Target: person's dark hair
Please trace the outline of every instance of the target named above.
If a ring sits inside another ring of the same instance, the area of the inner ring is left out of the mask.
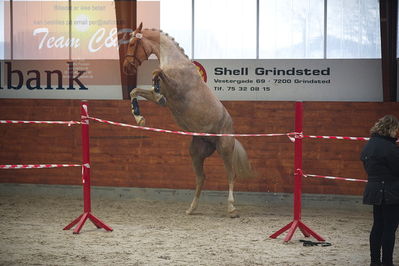
[[[370,130],[371,134],[375,133],[380,135],[385,136],[395,137],[397,130],[399,130],[399,121],[395,116],[391,115],[385,115],[384,117],[380,118]]]

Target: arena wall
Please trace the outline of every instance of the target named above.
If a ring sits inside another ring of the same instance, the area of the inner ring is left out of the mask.
[[[91,185],[102,186],[152,188],[192,189],[196,186],[188,150],[192,137],[145,131],[109,125],[91,121],[90,126]],[[2,124],[0,128],[0,164],[73,163],[81,163],[81,141],[80,126],[48,125]],[[399,117],[399,103],[325,102],[304,102],[304,134],[309,135],[354,136],[369,136],[368,130],[378,118],[389,113]],[[257,174],[256,178],[237,180],[236,191],[265,192],[281,192],[290,193],[293,189],[293,177],[294,145],[286,136],[281,137],[240,137]],[[305,173],[363,179],[367,178],[359,160],[359,154],[364,142],[345,140],[319,140],[305,138],[303,145],[303,168]],[[225,101],[223,103],[233,117],[236,133],[286,133],[294,131],[294,102],[274,101]],[[21,120],[80,120],[80,100],[30,100],[0,99],[0,119]],[[0,183],[56,184],[65,185],[81,185],[81,170],[78,166],[69,168],[0,170]],[[354,195],[360,195],[364,187],[364,183],[310,178],[303,178],[303,193]],[[89,112],[91,116],[123,123],[136,124],[130,112],[130,102],[126,100],[94,101],[89,101]],[[147,126],[166,129],[179,130],[168,110],[148,102],[141,101],[141,110],[147,121]],[[207,178],[204,190],[228,190],[226,177],[221,158],[215,153],[205,163]]]

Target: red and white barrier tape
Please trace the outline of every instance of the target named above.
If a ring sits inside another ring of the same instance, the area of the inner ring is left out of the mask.
[[[340,177],[327,176],[317,175],[307,174],[303,174],[304,177],[312,177],[328,179],[339,180],[349,181],[356,182],[368,182],[367,180],[361,179],[346,178]]]
[[[336,136],[324,136],[308,135],[304,135],[301,133],[284,133],[268,134],[264,133],[256,134],[232,134],[210,133],[201,133],[191,132],[177,131],[162,129],[139,126],[111,121],[92,117],[87,117],[98,122],[105,123],[118,126],[128,127],[150,131],[183,135],[196,136],[224,136],[247,137],[259,137],[284,136],[288,136],[293,143],[296,138],[306,138],[327,139],[350,140],[358,140],[367,141],[370,139],[367,137],[358,137]],[[69,126],[77,124],[83,124],[79,121],[34,121],[12,120],[0,120],[0,124],[65,124]]]
[[[303,135],[303,137],[310,138],[328,139],[348,140],[358,140],[367,141],[370,139],[367,137],[355,137],[337,136],[321,136],[307,135]]]
[[[0,165],[0,169],[25,169],[42,168],[50,168],[69,167],[79,167],[82,165],[78,164],[34,164],[30,165]]]
[[[251,136],[255,137],[276,136],[288,136],[294,133],[290,133],[264,134],[229,134],[207,133],[199,133],[191,132],[177,131],[162,129],[146,127],[133,125],[122,123],[110,121],[92,117],[89,117],[89,119],[99,122],[118,126],[127,127],[144,130],[157,132],[174,134],[192,136],[224,136],[247,137]]]
[[[69,126],[73,125],[74,124],[81,124],[81,122],[77,121],[32,121],[14,120],[0,120],[0,124],[66,124]]]

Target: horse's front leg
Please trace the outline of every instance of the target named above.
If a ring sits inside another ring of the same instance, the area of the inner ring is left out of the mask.
[[[131,100],[132,114],[133,114],[138,125],[143,126],[145,125],[145,120],[143,116],[141,114],[138,102],[137,97],[140,96],[148,100],[164,106],[166,105],[166,99],[163,95],[159,93],[154,91],[154,89],[148,90],[143,89],[139,88],[135,88],[130,92]]]

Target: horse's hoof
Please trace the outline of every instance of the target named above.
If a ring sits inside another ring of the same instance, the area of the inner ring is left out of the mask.
[[[139,115],[134,115],[136,122],[139,126],[145,126],[145,118],[143,116]]]
[[[188,210],[187,209],[185,213],[188,215],[192,215],[193,214],[193,210],[189,209]]]
[[[230,218],[239,218],[240,216],[238,211],[235,210],[229,213]]]
[[[141,126],[145,126],[145,119],[143,117],[139,120],[138,125]]]

